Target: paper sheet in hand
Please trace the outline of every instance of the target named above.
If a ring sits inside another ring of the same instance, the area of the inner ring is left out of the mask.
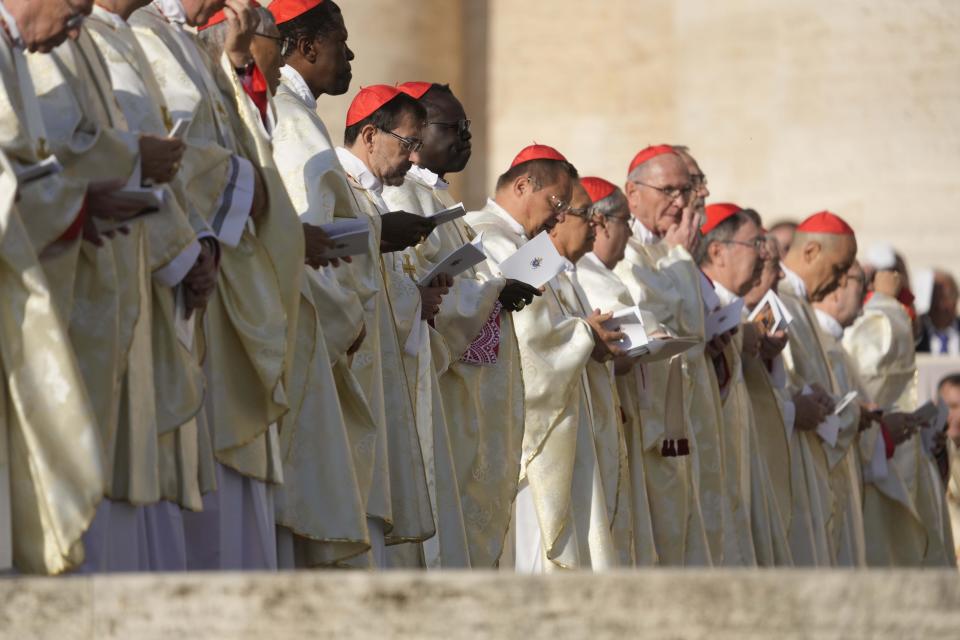
[[[503,277],[518,280],[536,288],[543,286],[563,270],[563,259],[554,247],[548,233],[544,231],[539,234],[498,265]]]
[[[710,339],[716,336],[727,332],[738,326],[741,322],[741,315],[743,307],[743,299],[737,298],[733,302],[710,313],[706,318],[705,329],[706,336]]]
[[[477,236],[472,243],[468,243],[453,251],[420,280],[420,285],[425,286],[437,276],[441,274],[445,274],[454,277],[466,270],[486,260],[486,256],[480,248],[482,234]]]
[[[52,155],[45,159],[32,165],[15,167],[16,177],[19,185],[23,185],[56,173],[61,172],[63,168],[56,157]]]
[[[859,395],[856,390],[853,390],[844,395],[840,401],[836,403],[833,415],[838,416],[849,406],[850,406]]]
[[[338,221],[320,226],[335,243],[335,247],[325,250],[323,258],[339,258],[348,256],[361,255],[367,252],[369,248],[368,244],[370,231],[369,224],[361,219],[354,219]]]
[[[935,445],[935,439],[936,435],[944,430],[946,426],[949,410],[943,402],[935,404],[930,400],[912,414],[914,417],[923,422],[920,432],[922,443],[927,453],[932,455]]]
[[[434,213],[427,217],[438,225],[446,223],[466,215],[466,211],[462,202],[451,207]]]
[[[641,353],[636,354],[640,362],[646,363],[659,361],[668,359],[680,354],[701,343],[700,339],[695,337],[682,336],[678,337],[650,338],[647,344],[640,348]]]
[[[192,121],[192,118],[179,118],[176,122],[168,134],[171,138],[183,139],[184,136]]]
[[[771,289],[764,296],[748,317],[748,321],[760,325],[766,334],[770,334],[785,330],[792,321],[792,317],[777,294]]]
[[[818,435],[828,444],[832,447],[836,446],[837,441],[841,425],[841,421],[837,416],[832,414],[827,417],[817,428]]]
[[[641,355],[647,352],[646,345],[650,342],[644,326],[643,314],[637,306],[633,306],[614,313],[611,319],[605,322],[603,326],[610,331],[618,329],[624,333],[624,338],[617,343],[618,347],[624,350],[626,356]]]

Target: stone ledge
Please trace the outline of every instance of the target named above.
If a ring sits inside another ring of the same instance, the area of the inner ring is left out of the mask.
[[[694,571],[650,570],[602,574],[567,574],[544,577],[525,577],[492,572],[402,573],[323,572],[124,575],[59,578],[12,578],[0,580],[0,638],[85,638],[218,638],[272,640],[283,638],[551,638],[738,638],[855,638],[954,637],[960,627],[960,574],[950,570],[934,571]]]

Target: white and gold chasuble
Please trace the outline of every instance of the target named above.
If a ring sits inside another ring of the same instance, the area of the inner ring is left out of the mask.
[[[956,564],[954,545],[945,500],[945,492],[935,463],[925,451],[918,435],[898,445],[888,464],[887,476],[866,486],[864,516],[867,535],[867,561],[872,566],[952,566]],[[864,307],[863,314],[845,333],[843,345],[856,367],[859,379],[872,400],[886,411],[914,411],[917,406],[917,386],[914,344],[911,321],[902,305],[896,300],[882,294],[874,294]]]
[[[566,285],[566,297],[572,305],[578,300],[568,281],[555,281],[546,285],[545,293],[512,318],[519,352],[524,395],[524,427],[521,468],[521,477],[529,484],[543,551],[546,557],[545,570],[581,568],[604,569],[617,565],[617,552],[611,535],[609,514],[594,442],[586,365],[593,348],[593,332],[582,319],[566,313],[559,297],[559,287]],[[478,232],[483,233],[483,245],[492,270],[528,240],[510,227],[509,214],[489,199],[485,209],[468,215],[467,222]]]
[[[669,362],[652,363],[647,369],[645,398],[650,403],[640,409],[648,489],[658,554],[662,564],[669,566],[706,566],[722,563],[724,495],[719,430],[722,419],[719,393],[705,357],[702,344],[679,356],[683,365],[683,410],[690,440],[690,456],[663,457],[661,452],[666,426],[666,405]],[[635,229],[635,235],[628,243],[624,259],[613,269],[638,305],[654,314],[662,327],[676,335],[703,336],[704,309],[699,284],[699,272],[688,253],[681,248],[670,248],[663,242],[643,242]]]

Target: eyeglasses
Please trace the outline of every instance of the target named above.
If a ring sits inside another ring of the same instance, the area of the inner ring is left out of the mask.
[[[763,236],[759,236],[748,242],[747,241],[725,240],[719,241],[723,244],[735,244],[750,247],[759,252],[766,249],[766,238]]]
[[[610,216],[604,216],[605,223],[616,222],[620,223],[628,227],[630,222],[630,217]]]
[[[589,221],[593,216],[590,205],[585,207],[577,208],[568,208],[565,213],[566,215],[570,215]]]
[[[549,194],[548,198],[552,207],[557,214],[565,214],[571,211],[568,203],[566,203],[553,194]]]
[[[452,128],[456,128],[459,136],[462,137],[470,130],[471,120],[467,119],[462,119],[455,122],[427,122],[428,126],[432,125]]]
[[[274,36],[262,33],[256,32],[252,35],[269,39],[277,42],[283,44],[286,40],[286,38],[279,36]]]
[[[689,198],[694,189],[693,185],[687,185],[683,187],[671,187],[665,188],[652,185],[635,180],[632,180],[633,183],[656,190],[666,196],[671,200],[675,200],[681,197],[685,199]]]
[[[397,139],[400,143],[402,149],[407,152],[419,152],[423,146],[423,141],[417,138],[410,138],[401,136],[391,131],[381,128],[380,130]]]

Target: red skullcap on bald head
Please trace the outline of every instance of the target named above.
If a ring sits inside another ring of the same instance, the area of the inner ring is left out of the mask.
[[[701,233],[705,235],[714,229],[720,224],[742,210],[739,205],[728,203],[708,204],[705,209],[706,219],[705,223],[701,227]]]
[[[202,31],[206,29],[214,26],[226,20],[226,15],[223,8],[212,15],[205,24],[198,27],[198,31]],[[258,9],[261,5],[256,0],[252,0],[253,7]]]
[[[611,195],[617,188],[614,184],[602,178],[596,177],[587,177],[579,179],[581,184],[587,192],[593,204]]]
[[[854,231],[843,219],[829,211],[821,211],[810,216],[806,219],[797,227],[796,231],[801,233],[820,234],[843,235],[855,235]]]
[[[658,156],[667,154],[678,155],[671,145],[653,145],[647,147],[636,154],[629,166],[628,170],[628,174],[634,171],[640,165]]]
[[[567,161],[565,157],[558,151],[552,147],[544,145],[534,144],[524,148],[514,159],[510,166],[511,169],[520,164],[534,160],[544,160]]]
[[[400,91],[418,100],[422,98],[430,89],[434,83],[414,81],[412,82],[406,82],[399,85],[397,87]]]
[[[273,15],[277,25],[287,22],[296,18],[317,6],[323,3],[323,0],[275,0],[269,5],[268,9]]]
[[[372,85],[361,89],[351,103],[347,113],[346,126],[349,127],[367,118],[396,97],[402,93],[398,88],[385,85]]]

